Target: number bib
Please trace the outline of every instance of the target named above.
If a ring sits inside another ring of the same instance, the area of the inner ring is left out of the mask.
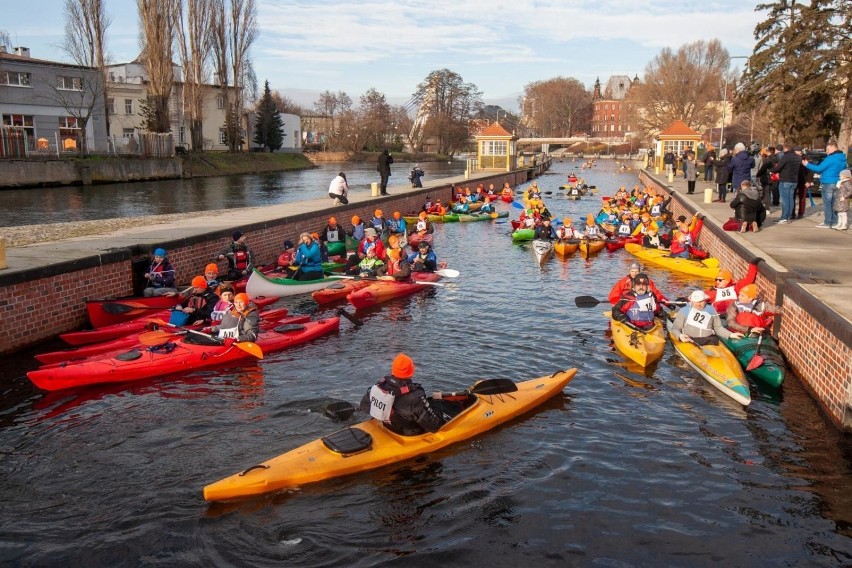
[[[622,224],[621,224],[618,229],[618,234],[621,236],[625,236],[625,237],[629,236],[632,232],[630,225]]]
[[[328,243],[329,242],[338,242],[342,239],[339,238],[339,230],[337,229],[333,229],[335,230],[328,229],[326,233]]]
[[[734,285],[729,287],[718,289],[716,289],[716,293],[715,300],[716,302],[728,300],[736,300],[737,296]]]
[[[238,327],[228,328],[218,330],[218,339],[226,339],[230,338],[237,339],[239,335],[239,331]]]
[[[371,417],[386,423],[390,422],[391,413],[395,397],[392,393],[387,392],[380,388],[379,385],[374,385],[370,391],[370,413]]]
[[[712,315],[702,310],[698,310],[691,306],[686,318],[687,323],[692,326],[703,330],[712,331],[713,328],[712,323]]]
[[[416,225],[417,231],[423,231],[427,230],[427,221],[425,220],[418,220],[417,224]]]
[[[628,311],[630,319],[634,321],[642,321],[649,322],[654,320],[654,311],[656,307],[653,295],[649,294],[634,299],[634,304]]]

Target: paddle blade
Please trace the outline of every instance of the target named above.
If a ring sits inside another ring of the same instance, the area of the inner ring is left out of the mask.
[[[336,401],[328,404],[324,409],[324,414],[328,417],[335,421],[344,421],[350,418],[357,408],[351,403],[344,401]]]
[[[484,379],[476,382],[469,390],[470,394],[485,395],[489,395],[504,394],[518,391],[517,385],[511,379],[497,378],[495,379]]]
[[[141,345],[148,346],[157,346],[171,340],[174,336],[174,334],[161,330],[146,332],[142,333],[137,337]]]
[[[435,273],[443,277],[454,278],[460,276],[459,270],[443,268],[445,269],[438,269]]]
[[[139,308],[131,305],[120,303],[105,303],[101,305],[104,312],[112,314],[126,314]]]
[[[523,203],[516,201],[512,201],[511,206],[518,209],[525,209]]]
[[[264,355],[261,347],[253,342],[238,342],[233,344],[238,348],[247,353],[259,359],[263,359]]]
[[[575,298],[575,306],[583,308],[590,307],[594,307],[603,302],[596,298],[589,296],[579,296]]]
[[[339,308],[337,312],[338,315],[343,317],[349,321],[357,328],[363,326],[364,322],[358,318],[353,315],[348,313],[345,309]]]
[[[755,369],[761,366],[764,362],[764,358],[759,354],[755,354],[749,362],[745,370],[750,371]]]

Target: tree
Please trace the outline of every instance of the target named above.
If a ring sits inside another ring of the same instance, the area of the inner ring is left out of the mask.
[[[65,16],[65,27],[62,48],[77,65],[98,68],[100,75],[99,84],[92,87],[100,90],[103,105],[107,136],[110,134],[110,117],[107,106],[107,95],[105,75],[106,58],[105,35],[111,21],[105,11],[104,3],[100,0],[65,0],[64,10]]]
[[[264,90],[256,109],[255,133],[254,142],[259,145],[268,148],[270,152],[280,149],[283,144],[283,122],[277,108],[270,90],[268,81],[265,81]]]
[[[681,46],[675,53],[669,48],[665,48],[646,66],[644,79],[637,92],[635,117],[631,117],[631,122],[636,122],[643,136],[660,131],[676,120],[681,120],[694,130],[700,130],[718,125],[721,115],[720,101],[722,97],[726,70],[730,59],[727,51],[717,39],[708,42],[698,41]]]
[[[351,110],[353,101],[343,90],[336,93],[327,90],[320,94],[319,98],[314,104],[314,109],[316,113],[331,118],[331,131],[329,134],[329,146],[333,149],[337,149],[342,146],[341,142],[342,137],[347,137],[347,133],[343,131],[337,121],[340,114]]]
[[[202,130],[205,89],[204,85],[208,80],[208,64],[213,41],[210,15],[213,9],[212,0],[186,0],[186,6],[184,11],[183,0],[179,0],[179,18],[177,22],[175,41],[183,70],[183,83],[182,90],[183,106],[189,120],[190,138],[191,148],[196,151],[203,150],[203,134]]]
[[[140,42],[142,50],[142,60],[145,67],[148,80],[148,102],[153,111],[144,125],[149,132],[170,133],[171,121],[169,103],[174,80],[174,72],[172,58],[176,24],[179,17],[179,0],[137,0],[137,5],[140,23]]]
[[[292,114],[300,116],[300,115],[304,114],[304,109],[291,98],[276,90],[271,92],[272,100],[280,113],[285,114]]]
[[[228,24],[228,33],[231,70],[231,77],[234,87],[231,111],[238,119],[230,121],[230,128],[235,128],[241,130],[239,118],[242,114],[246,99],[247,89],[253,96],[256,92],[256,82],[252,65],[249,55],[250,48],[258,36],[258,30],[256,18],[256,8],[254,0],[230,0],[230,10]],[[239,147],[237,141],[240,137],[235,130],[227,137],[229,141],[229,150],[234,153]]]
[[[524,87],[524,93],[519,102],[524,110],[526,126],[534,129],[544,136],[569,137],[576,131],[587,129],[591,115],[592,97],[583,84],[574,78],[557,77],[552,79],[530,83]]]
[[[365,94],[360,97],[360,103],[358,108],[359,128],[363,130],[365,149],[369,151],[380,151],[389,147],[393,140],[395,127],[395,123],[391,120],[391,107],[387,102],[384,94],[378,92],[375,88],[371,88]]]
[[[425,137],[435,140],[437,153],[450,155],[467,146],[469,141],[468,120],[482,108],[482,94],[474,84],[464,83],[461,76],[447,69],[430,72],[423,82],[418,85],[414,98],[420,107],[415,122],[422,123]]]

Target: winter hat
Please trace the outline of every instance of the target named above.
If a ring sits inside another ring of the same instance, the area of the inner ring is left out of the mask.
[[[210,272],[215,272],[218,276],[218,266],[213,263],[209,263],[205,268],[205,273]]]
[[[740,142],[735,145],[734,150],[735,153],[738,153],[745,150],[745,146],[744,144]]]
[[[154,249],[153,254],[155,256],[166,257],[167,255],[166,250],[162,248],[158,248]],[[847,173],[848,175],[848,169],[847,171],[846,169]]]
[[[839,177],[844,179],[848,179],[852,178],[852,171],[849,170],[851,169],[844,169],[839,173]]]
[[[376,217],[380,217],[383,215],[383,211],[380,209],[376,209],[374,212],[374,216]]]
[[[353,225],[356,225],[360,223],[360,217],[356,215],[352,217],[351,221]]]
[[[234,299],[235,303],[237,301],[241,301],[245,303],[245,304],[249,304],[250,300],[248,295],[245,293],[240,293],[236,295],[235,295]]]
[[[285,250],[289,250],[290,249],[294,246],[291,240],[285,240],[283,244]]]
[[[641,270],[641,266],[640,264],[636,262],[632,262],[629,266],[629,271],[636,270]]]
[[[698,302],[705,301],[709,298],[703,290],[695,290],[690,294],[689,299],[690,302]]]
[[[233,242],[238,240],[245,234],[240,231],[234,231],[232,235]]]
[[[750,300],[754,300],[757,296],[758,292],[757,286],[753,284],[750,284],[743,287],[739,292],[744,295],[750,299]]]
[[[716,278],[720,279],[724,279],[729,282],[733,279],[733,275],[731,271],[726,269],[721,269],[717,275]]]
[[[413,361],[410,357],[400,352],[393,361],[391,370],[391,374],[396,378],[401,379],[409,379],[413,376],[415,369]]]
[[[337,221],[335,217],[333,216],[331,216],[328,221],[329,225],[333,225],[337,223]]]
[[[197,276],[192,279],[191,284],[193,287],[200,288],[206,288],[208,285],[206,278],[203,276]]]

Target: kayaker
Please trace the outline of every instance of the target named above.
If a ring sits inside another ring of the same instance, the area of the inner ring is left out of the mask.
[[[376,272],[378,278],[382,280],[395,280],[400,281],[409,280],[411,273],[411,268],[407,258],[399,248],[393,248],[387,251],[388,262],[379,267]]]
[[[641,273],[641,265],[636,262],[632,262],[629,266],[629,271],[627,275],[615,283],[610,292],[608,297],[610,304],[615,304],[633,289],[634,279]],[[658,289],[649,277],[649,289],[659,300],[662,304],[668,304],[669,300]]]
[[[168,260],[166,251],[162,248],[155,248],[153,252],[153,260],[148,271],[143,275],[148,282],[148,286],[144,289],[143,294],[146,297],[163,296],[175,296],[178,292],[175,287],[176,271]]]
[[[282,269],[290,266],[292,262],[295,255],[295,249],[293,243],[289,240],[285,240],[283,244],[284,250],[279,256],[277,260],[277,266]]]
[[[564,241],[571,240],[575,240],[580,238],[583,235],[573,227],[571,218],[565,216],[562,226],[556,230],[557,238]]]
[[[210,317],[211,323],[217,325],[222,321],[224,314],[231,310],[235,294],[234,290],[229,284],[221,287],[219,294],[219,299],[214,307]]]
[[[437,270],[437,259],[436,255],[427,242],[421,241],[418,245],[418,252],[410,254],[407,260],[411,267],[412,271],[421,272],[433,272]]]
[[[622,238],[626,238],[630,237],[633,230],[633,227],[631,223],[631,214],[628,212],[626,212],[621,215],[621,221],[617,226],[615,232],[616,236]]]
[[[227,345],[233,342],[257,341],[259,331],[259,315],[257,307],[251,302],[247,294],[241,293],[235,296],[232,308],[225,313],[220,324],[216,326],[206,328],[202,331],[212,334],[217,339]]]
[[[407,224],[399,211],[395,211],[392,216],[392,218],[387,221],[387,228],[390,236],[401,236],[406,234],[407,230]]]
[[[207,281],[208,287],[214,290],[218,293],[220,292],[219,288],[220,288],[221,283],[218,278],[218,265],[214,263],[210,263],[206,265],[204,275]]]
[[[451,208],[452,213],[459,214],[469,214],[470,212],[469,202],[465,201],[461,201],[463,202],[458,202],[453,205],[452,210]]]
[[[428,220],[426,212],[420,212],[418,219],[414,226],[415,231],[423,239],[426,235],[431,235],[434,231],[434,227],[432,223]],[[438,200],[437,204],[440,204],[440,200]]]
[[[378,269],[384,266],[384,262],[376,256],[376,247],[371,247],[367,249],[365,258],[360,261],[357,267],[359,276],[364,277],[376,277]]]
[[[742,333],[746,335],[759,335],[765,333],[772,323],[775,317],[780,311],[779,307],[769,304],[758,298],[758,290],[756,284],[748,284],[740,290],[736,301],[729,303],[727,310],[727,326],[729,330]]]
[[[364,232],[365,236],[360,243],[356,254],[349,257],[345,270],[346,274],[359,274],[358,266],[361,261],[367,257],[367,251],[371,248],[376,248],[376,257],[382,260],[386,259],[386,251],[383,243],[378,237],[377,231],[373,227],[368,227]]]
[[[742,338],[744,334],[737,332],[731,332],[722,325],[720,316],[712,306],[707,303],[708,296],[701,290],[694,290],[687,299],[689,303],[678,311],[672,326],[672,332],[681,342],[691,342],[700,345],[715,345],[719,343],[718,338]]]
[[[592,240],[598,240],[602,238],[602,233],[601,228],[595,223],[595,217],[591,213],[587,215],[586,224],[583,229],[583,237]]]
[[[387,222],[383,215],[383,211],[380,209],[375,209],[373,218],[370,221],[369,226],[375,229],[378,234],[382,235],[386,234],[387,230]]]
[[[246,242],[246,235],[242,232],[238,230],[233,232],[232,237],[232,241],[228,248],[217,256],[217,260],[228,260],[229,268],[227,279],[231,281],[238,280],[251,274],[254,265],[253,256]]]
[[[309,233],[313,241],[319,246],[320,252],[320,257],[322,262],[329,262],[329,254],[328,249],[324,242],[320,240],[320,235],[316,232]]]
[[[191,282],[191,287],[185,292],[185,296],[177,306],[173,310],[182,311],[188,315],[187,324],[192,325],[206,323],[210,321],[212,313],[219,299],[213,290],[208,287],[207,280],[204,276],[198,275]]]
[[[319,243],[315,241],[309,233],[303,232],[300,236],[300,242],[293,260],[290,266],[298,266],[298,268],[290,278],[301,281],[314,280],[318,280],[324,277],[321,254]]]
[[[490,214],[495,212],[494,206],[492,202],[492,198],[490,196],[486,196],[482,206],[479,211],[480,214]]]
[[[346,234],[342,227],[338,223],[334,216],[330,216],[327,225],[319,234],[319,238],[321,242],[326,244],[331,243],[345,243],[346,239]]]
[[[612,310],[612,318],[618,321],[628,323],[640,329],[653,327],[655,319],[661,312],[664,298],[660,297],[651,290],[648,274],[638,273],[633,280],[632,289],[623,295],[619,301],[615,304]]]
[[[642,245],[646,248],[662,249],[666,249],[668,248],[664,242],[663,242],[658,233],[658,229],[656,225],[650,225],[647,229],[643,237]]]
[[[715,278],[715,282],[713,287],[706,291],[709,301],[720,315],[727,312],[728,306],[736,300],[740,291],[747,285],[754,284],[757,274],[757,264],[764,260],[759,257],[752,260],[745,276],[737,282],[733,282],[733,275],[731,271],[727,269],[721,269]]]
[[[431,405],[421,384],[410,381],[416,369],[411,358],[400,352],[393,361],[390,376],[384,377],[368,391],[362,399],[360,405],[361,410],[368,413],[374,418],[382,422],[385,427],[398,434],[406,436],[420,435],[426,432],[437,432],[448,420]]]
[[[512,198],[513,201],[514,199],[514,192],[511,187],[509,183],[510,182],[504,182],[503,188],[501,190],[501,196],[504,197],[508,197]]]
[[[366,228],[364,224],[361,220],[359,216],[355,215],[350,219],[353,226],[349,233],[352,237],[360,242],[364,237],[365,232]]]
[[[442,215],[446,213],[446,207],[442,204],[442,200],[440,198],[433,202],[430,207],[421,213],[425,213],[437,215]]]
[[[534,239],[539,240],[554,241],[557,237],[556,230],[552,227],[550,219],[543,219],[541,224],[536,227],[534,234]]]

